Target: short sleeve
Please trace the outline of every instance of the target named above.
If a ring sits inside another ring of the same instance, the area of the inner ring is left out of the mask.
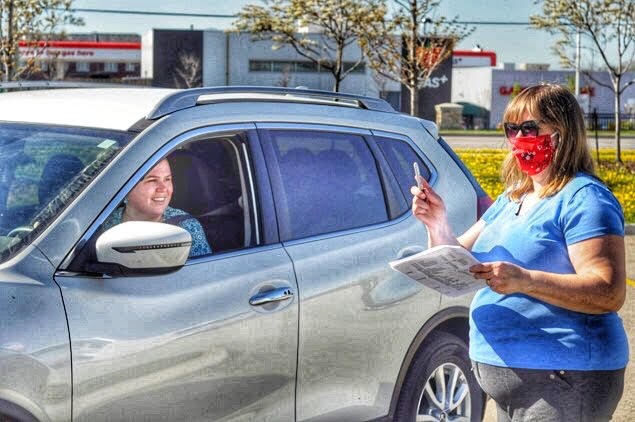
[[[605,187],[595,183],[591,183],[584,186],[575,192],[564,208],[560,218],[565,240],[568,245],[595,237],[606,235],[617,235],[624,236],[624,219],[622,207],[612,193]]]
[[[491,222],[510,202],[510,200],[504,192],[503,194],[499,195],[495,201],[484,213],[481,218],[487,223]]]

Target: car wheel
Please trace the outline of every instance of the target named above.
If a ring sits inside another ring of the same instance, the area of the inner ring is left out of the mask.
[[[399,422],[426,421],[481,421],[483,413],[485,398],[472,371],[467,346],[461,339],[451,334],[443,332],[432,332],[420,347],[408,371],[402,388],[397,406],[395,420]]]

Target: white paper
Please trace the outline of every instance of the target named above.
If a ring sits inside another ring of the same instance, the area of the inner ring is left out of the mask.
[[[486,286],[485,281],[480,279],[475,279],[468,269],[479,262],[471,253],[461,246],[441,245],[426,250],[399,260],[389,262],[391,267],[418,282],[448,296],[454,297],[469,293]]]

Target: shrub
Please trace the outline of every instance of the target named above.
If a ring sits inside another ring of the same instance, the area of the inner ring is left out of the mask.
[[[615,149],[600,149],[600,163],[598,167],[598,174],[613,192],[623,208],[626,223],[635,223],[635,151],[622,151],[623,166],[612,161],[615,154]],[[504,188],[500,176],[502,162],[507,152],[499,149],[456,149],[457,153],[479,182],[483,188],[491,197],[495,198],[503,192]]]

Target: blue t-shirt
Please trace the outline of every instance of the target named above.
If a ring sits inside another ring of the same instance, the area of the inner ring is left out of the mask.
[[[162,218],[162,222],[171,223],[170,220],[174,220],[174,224],[179,226],[189,232],[192,238],[192,242],[189,254],[189,258],[211,254],[212,252],[210,245],[209,245],[203,229],[198,220],[184,211],[179,209],[168,206],[164,212]],[[124,207],[119,205],[111,214],[102,225],[103,231],[122,223]]]
[[[470,357],[478,362],[505,367],[533,369],[574,370],[611,370],[624,368],[628,361],[628,342],[622,322],[617,313],[589,314],[567,310],[523,294],[500,295],[487,287],[478,291],[472,302],[470,312]],[[471,250],[480,262],[507,261],[527,269],[563,274],[576,273],[568,255],[567,246],[594,237],[612,234],[624,236],[624,221],[621,206],[613,195],[602,183],[587,175],[579,174],[557,194],[541,200],[526,214],[515,216],[518,206],[503,193],[482,217],[486,224]]]

